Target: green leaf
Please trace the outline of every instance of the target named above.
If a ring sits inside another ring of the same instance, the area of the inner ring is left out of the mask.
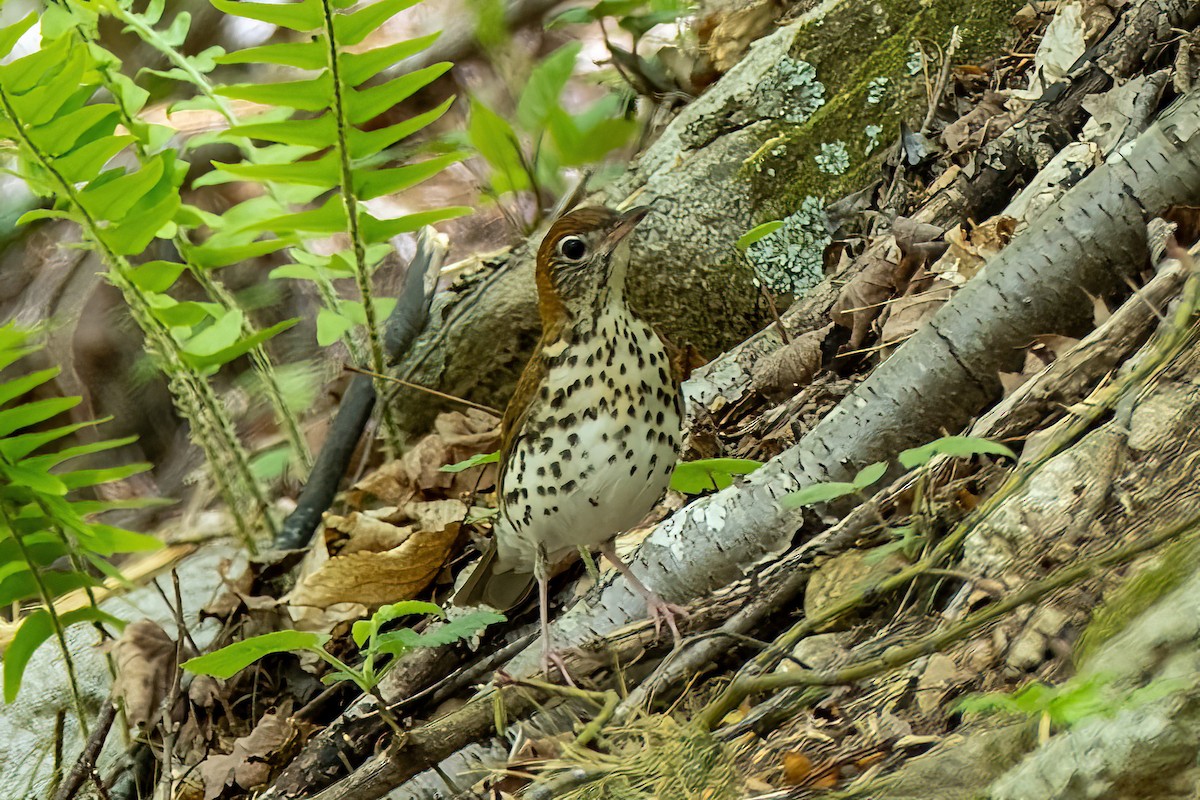
[[[316,331],[317,341],[320,346],[326,347],[337,341],[354,328],[354,322],[346,317],[327,308],[321,308],[318,313],[316,324]]]
[[[427,126],[441,117],[455,101],[455,97],[451,96],[434,109],[412,117],[394,125],[366,132],[352,126],[349,131],[349,150],[352,158],[358,160],[374,155],[387,148],[392,146]]]
[[[54,634],[54,626],[50,614],[44,609],[39,608],[24,618],[4,652],[3,664],[5,701],[10,704],[16,699],[27,664],[38,647]],[[91,621],[121,625],[120,620],[93,607],[87,607],[59,614],[59,622],[65,628],[80,622]]]
[[[61,373],[61,368],[53,367],[48,369],[37,371],[0,384],[0,406],[17,398],[51,380]]]
[[[157,185],[164,172],[164,160],[155,158],[140,169],[115,176],[107,180],[103,180],[110,172],[90,184],[79,195],[81,205],[92,216],[104,220],[120,220],[153,188]]]
[[[164,292],[174,284],[186,267],[182,263],[160,260],[154,260],[135,267],[131,272],[129,276],[132,283],[139,288],[147,291],[159,293]]]
[[[8,56],[19,40],[38,20],[39,14],[34,10],[15,23],[0,29],[0,58]]]
[[[341,77],[347,85],[355,87],[372,78],[384,70],[426,49],[440,36],[440,31],[429,35],[406,40],[360,53],[341,53]]]
[[[6,436],[15,431],[45,421],[78,405],[82,400],[78,397],[63,397],[33,401],[10,409],[0,410],[0,436]]]
[[[860,491],[853,483],[840,482],[816,483],[781,498],[781,505],[786,508],[797,508],[830,501]]]
[[[241,336],[245,320],[244,312],[238,309],[231,309],[202,331],[191,338],[184,346],[184,352],[197,356],[208,356],[220,351],[234,344]]]
[[[396,105],[431,83],[450,69],[453,65],[448,62],[441,62],[398,77],[379,85],[361,89],[352,89],[347,92],[347,105],[349,120],[355,125],[363,125]],[[321,100],[324,104],[326,95],[322,95]]]
[[[688,494],[701,494],[707,491],[719,490],[732,485],[734,475],[747,475],[760,468],[763,463],[750,459],[724,458],[703,459],[677,464],[672,474],[669,488]]]
[[[561,107],[560,96],[567,82],[573,73],[576,61],[582,48],[582,43],[574,42],[563,46],[546,57],[534,67],[518,102],[515,116],[518,122],[526,131],[535,132],[544,126],[552,110]]]
[[[409,600],[383,606],[376,611],[369,619],[356,621],[352,627],[352,636],[357,646],[362,648],[365,642],[386,623],[399,617],[413,615],[429,615],[444,618],[445,613],[441,607],[432,603],[413,600]]]
[[[594,17],[589,9],[581,7],[572,7],[565,10],[556,15],[547,22],[545,26],[546,30],[552,30],[570,24],[585,24],[594,21]]]
[[[402,191],[431,178],[450,165],[462,161],[466,153],[453,153],[446,155],[398,167],[386,169],[371,169],[355,170],[353,176],[356,193],[361,200],[368,200]]]
[[[319,208],[306,211],[269,217],[247,226],[246,230],[273,230],[288,231],[292,233],[325,234],[345,233],[346,225],[346,215],[344,202],[341,197],[336,195],[327,199]]]
[[[116,105],[105,103],[92,104],[59,117],[29,131],[29,136],[44,152],[53,157],[57,157],[69,151],[89,132],[95,137],[97,130],[110,133],[116,128],[119,117],[119,110]]]
[[[303,42],[289,42],[251,47],[224,54],[214,59],[216,63],[225,65],[261,63],[278,64],[308,70],[324,69],[327,65],[327,40],[323,33]]]
[[[236,178],[265,182],[269,181],[314,186],[326,189],[337,186],[340,176],[340,168],[336,153],[330,152],[314,160],[307,160],[286,164],[254,164],[213,162],[215,167]]]
[[[497,451],[489,453],[477,454],[465,460],[453,464],[445,465],[439,468],[439,471],[450,473],[457,473],[473,467],[491,463],[498,463],[500,458],[500,452]]]
[[[736,245],[738,249],[745,250],[751,245],[780,229],[784,224],[782,220],[774,220],[757,225],[745,233],[737,240]]]
[[[490,179],[492,187],[497,194],[522,191],[529,188],[531,184],[515,131],[507,121],[477,100],[472,98],[470,104],[470,117],[467,131],[470,142],[494,171]]]
[[[82,470],[76,470],[64,473],[59,476],[67,487],[72,490],[89,487],[121,480],[131,476],[145,472],[152,468],[150,464],[143,462],[137,462],[118,466],[98,469]]]
[[[456,206],[409,214],[396,218],[380,220],[363,211],[360,216],[364,238],[370,243],[383,242],[395,236],[416,231],[426,226],[433,225],[439,222],[474,213],[475,209],[463,206]]]
[[[304,0],[279,3],[262,3],[242,2],[238,0],[211,0],[214,7],[227,14],[265,22],[301,32],[306,32],[323,25],[324,16],[320,0]]]
[[[126,437],[89,442],[27,459],[22,463],[31,468],[47,470],[64,462],[82,456],[119,448],[137,441],[137,436],[133,435]]]
[[[247,353],[270,339],[279,333],[292,327],[299,322],[299,318],[292,318],[258,331],[225,348],[209,354],[203,355],[184,352],[184,360],[196,369],[203,369],[222,365]]]
[[[11,461],[18,461],[48,443],[72,434],[85,427],[91,426],[112,419],[111,417],[98,420],[93,420],[59,427],[48,430],[6,437],[0,440],[0,455]]]
[[[216,93],[232,99],[315,112],[327,110],[332,91],[332,81],[327,71],[316,77],[302,80],[256,84],[236,84],[217,87]]]
[[[400,654],[416,647],[438,647],[468,638],[477,634],[489,625],[505,621],[505,615],[485,610],[471,612],[419,634],[409,629],[401,629],[376,636],[374,652]]]
[[[77,183],[89,181],[101,172],[104,166],[117,154],[136,141],[135,137],[124,135],[114,135],[96,140],[73,150],[55,161],[55,168],[66,180]]]
[[[90,550],[101,556],[109,556],[120,553],[146,552],[163,548],[163,543],[155,537],[100,523],[88,523],[87,542]]]
[[[67,486],[57,477],[47,472],[22,464],[10,464],[0,463],[0,472],[11,484],[26,487],[37,492],[50,495],[61,496],[67,494]]]
[[[355,12],[335,16],[334,21],[335,36],[340,46],[351,46],[359,43],[394,15],[417,4],[420,0],[379,0]]]
[[[306,119],[291,119],[275,122],[253,123],[235,126],[228,130],[224,138],[245,137],[292,145],[318,148],[322,149],[334,145],[337,134],[335,121],[330,113]]]
[[[267,255],[294,244],[294,237],[261,240],[239,245],[223,247],[213,246],[211,241],[187,251],[191,261],[198,266],[207,269],[219,268],[261,257]]]
[[[0,605],[6,606],[16,602],[23,601],[39,596],[39,588],[32,574],[28,570],[0,579]],[[79,588],[97,585],[96,580],[85,574],[75,571],[48,570],[41,573],[41,579],[52,597],[57,597]]]
[[[317,651],[330,639],[330,635],[313,632],[290,630],[283,630],[252,637],[229,645],[213,652],[185,661],[181,666],[192,673],[212,676],[223,679],[227,679],[256,661],[268,655],[298,650]]]
[[[855,477],[852,482],[855,487],[860,490],[867,488],[877,482],[887,471],[887,462],[876,462],[860,470]]]
[[[965,458],[981,454],[987,454],[1003,456],[1016,461],[1018,457],[1011,449],[1001,444],[977,437],[959,436],[946,436],[922,446],[905,450],[899,454],[898,459],[903,466],[909,469],[926,464],[936,455],[944,455],[952,457]]]

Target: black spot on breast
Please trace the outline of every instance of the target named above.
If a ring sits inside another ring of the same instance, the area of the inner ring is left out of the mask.
[[[532,518],[532,508],[527,506],[524,511],[522,518],[524,525],[528,525],[531,524]]]
[[[515,504],[519,498],[518,491],[514,489],[515,490],[510,491],[505,494],[505,499],[508,504]]]
[[[541,387],[540,393],[540,397],[544,400],[548,398],[550,393],[550,390],[548,385]]]
[[[668,374],[664,368],[660,366],[658,372],[660,379],[665,385],[670,383]]]
[[[539,443],[539,452],[543,454],[548,453],[551,447],[553,447],[555,443],[553,438],[549,437],[543,437]]]
[[[634,451],[631,449],[626,451],[625,455],[625,459],[632,459],[634,455]]]
[[[578,446],[580,440],[578,434],[572,433],[567,436],[567,441],[570,446]],[[662,413],[660,412],[659,416],[661,421]]]
[[[584,381],[584,386],[589,388],[593,386],[594,382],[594,376],[588,374]]]
[[[619,366],[619,374],[623,376],[627,374],[627,367],[626,363],[622,362]]]
[[[562,428],[568,428],[574,426],[577,421],[577,414],[571,413],[557,421],[557,425]]]
[[[555,479],[560,479],[562,474],[561,467],[558,462],[552,462],[550,466],[550,470],[552,474]]]
[[[591,368],[594,364],[597,356],[589,353],[585,361],[585,366]]]
[[[547,487],[547,494],[551,496],[555,496],[558,492],[558,488],[552,485]]]
[[[564,493],[570,493],[576,488],[577,484],[575,480],[570,480],[563,484],[562,489]]]
[[[647,428],[646,433],[646,440],[651,443],[655,437],[655,431],[651,428]]]
[[[609,401],[606,395],[600,398],[597,404],[599,411],[605,411],[609,405]]]
[[[649,468],[652,470],[656,465],[658,461],[658,454],[656,453],[651,456],[649,463]]]
[[[610,464],[615,464],[617,460],[618,456],[614,454],[609,457],[608,462]]]
[[[655,420],[656,424],[660,425],[664,424],[665,416],[664,412],[660,410],[656,413]]]
[[[549,517],[551,514],[551,510],[548,508],[543,508],[543,516]]]
[[[527,500],[529,496],[529,491],[527,487],[523,486],[519,488],[519,493],[522,500]]]
[[[566,358],[566,364],[573,367],[577,365],[578,361],[578,354],[572,354]]]
[[[572,457],[572,451],[568,449],[565,449],[560,452],[560,459],[565,462],[571,461]]]
[[[545,466],[538,466],[536,473],[538,477],[544,477],[546,473],[546,469]]]
[[[561,409],[566,399],[566,394],[563,389],[559,389],[555,393],[554,397],[550,400],[550,405],[553,410]]]
[[[536,492],[538,496],[546,496],[546,487],[542,485],[538,485],[536,488]]]
[[[629,341],[627,348],[630,356],[637,356],[638,351],[633,341]]]
[[[598,507],[599,503],[597,499],[590,497],[589,496],[588,500],[590,504],[594,507]]]
[[[637,470],[637,465],[635,464],[631,466],[630,471],[630,477],[632,477],[636,474]]]
[[[655,354],[652,350],[648,355],[648,360],[650,365],[652,366],[656,365],[657,359]]]
[[[595,421],[598,417],[598,413],[596,407],[590,407],[585,409],[581,417],[585,420],[590,419]]]

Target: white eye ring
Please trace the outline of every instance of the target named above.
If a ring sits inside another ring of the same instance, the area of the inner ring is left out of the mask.
[[[583,261],[587,257],[588,251],[588,246],[584,239],[575,235],[565,237],[559,242],[557,247],[558,253],[568,261],[577,262]]]

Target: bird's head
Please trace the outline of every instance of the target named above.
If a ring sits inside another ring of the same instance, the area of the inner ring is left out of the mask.
[[[564,316],[573,317],[593,311],[601,305],[623,296],[626,269],[629,257],[628,236],[648,212],[649,208],[637,207],[623,213],[600,207],[586,207],[567,213],[554,222],[546,234],[538,251],[536,269],[539,304],[544,322]]]

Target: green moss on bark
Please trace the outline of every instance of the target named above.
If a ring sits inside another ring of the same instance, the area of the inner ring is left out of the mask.
[[[911,75],[908,66],[914,40],[930,52],[945,46],[955,25],[959,26],[962,41],[954,61],[960,64],[994,57],[1012,33],[1010,19],[1023,3],[1018,0],[880,0],[864,4],[849,0],[831,7],[826,16],[811,21],[798,35],[788,55],[816,66],[817,77],[826,87],[826,103],[799,125],[781,122],[743,168],[753,185],[762,221],[781,218],[795,211],[807,195],[832,200],[861,188],[879,175],[881,159],[897,138],[901,120],[917,129],[926,111],[926,89],[922,74]],[[829,150],[838,143],[843,144],[850,160],[843,173],[830,172]],[[869,126],[880,126],[877,143],[870,149]]]

